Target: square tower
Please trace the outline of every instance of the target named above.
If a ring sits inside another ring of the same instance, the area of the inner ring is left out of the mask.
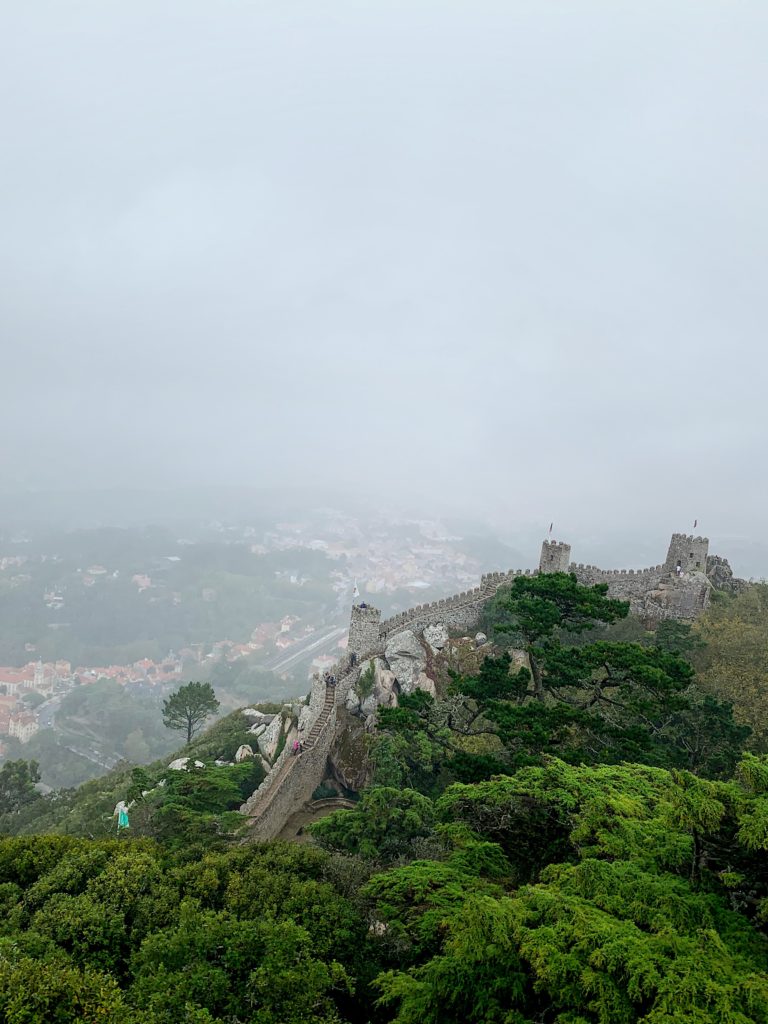
[[[709,540],[704,537],[674,533],[671,539],[665,564],[665,569],[670,572],[675,572],[679,570],[683,572],[691,572],[695,571],[706,572]]]
[[[571,554],[571,545],[561,542],[545,540],[542,545],[539,569],[539,573],[547,573],[568,572]]]
[[[349,634],[348,647],[349,652],[357,654],[361,658],[369,651],[376,649],[378,645],[381,619],[381,611],[364,603],[352,605]]]

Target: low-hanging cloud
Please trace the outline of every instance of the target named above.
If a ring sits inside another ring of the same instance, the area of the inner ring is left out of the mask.
[[[604,3],[282,3],[49,3],[7,5],[0,18],[0,96],[5,149],[0,171],[0,322],[3,356],[3,488],[186,486],[194,482],[353,487],[466,507],[499,521],[560,519],[573,528],[684,528],[698,516],[711,534],[757,534],[765,518],[765,411],[766,115],[768,9],[760,2],[738,4],[657,2],[630,9]]]

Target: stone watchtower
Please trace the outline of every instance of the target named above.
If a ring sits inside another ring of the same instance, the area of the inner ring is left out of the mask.
[[[706,574],[709,539],[707,538],[675,533],[672,536],[664,566],[665,570],[669,572],[677,572],[678,565],[683,572],[699,571]]]
[[[568,572],[571,554],[571,545],[561,542],[545,540],[542,545],[539,569],[540,573]]]
[[[361,657],[378,646],[381,617],[381,611],[369,605],[362,603],[352,605],[348,645],[348,651]]]

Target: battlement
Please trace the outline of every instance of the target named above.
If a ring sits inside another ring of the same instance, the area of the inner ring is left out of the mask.
[[[382,643],[395,633],[407,629],[418,630],[441,621],[456,628],[469,628],[479,620],[483,606],[502,587],[510,585],[517,576],[529,576],[547,572],[571,572],[584,584],[608,583],[611,596],[638,602],[664,579],[678,575],[676,567],[679,559],[682,571],[706,571],[706,554],[709,539],[673,533],[670,549],[674,556],[674,561],[669,553],[664,563],[641,569],[604,569],[598,566],[570,561],[571,545],[555,540],[545,540],[542,545],[539,569],[513,569],[506,572],[493,572],[482,575],[479,587],[427,604],[421,604],[393,616],[381,622],[378,640]],[[371,637],[369,649],[374,646]]]
[[[539,570],[521,569],[483,574],[478,587],[426,604],[419,605],[381,621],[381,610],[363,603],[352,606],[348,651],[330,670],[336,681],[331,701],[324,679],[317,674],[313,681],[305,727],[311,731],[310,741],[300,757],[293,757],[287,745],[260,786],[240,810],[252,820],[251,838],[266,840],[276,837],[290,814],[307,801],[324,776],[327,756],[336,733],[338,709],[344,704],[350,688],[359,677],[361,660],[383,656],[388,638],[408,628],[417,632],[440,622],[450,629],[468,630],[479,623],[484,605],[503,587],[512,584],[517,577],[531,577],[540,572],[572,572],[582,584],[607,583],[609,596],[630,601],[633,612],[652,622],[671,617],[690,621],[706,607],[712,583],[686,573],[706,573],[708,568],[719,570],[731,589],[744,582],[733,578],[727,561],[708,554],[708,538],[673,533],[665,563],[644,569],[606,570],[590,564],[570,562],[571,546],[563,542],[543,541]]]
[[[381,611],[373,606],[365,604],[359,604],[352,607],[352,616],[358,621],[371,621],[378,620],[381,615]]]
[[[642,569],[620,569],[606,570],[590,564],[576,563],[571,563],[568,568],[568,572],[574,573],[582,583],[586,577],[590,577],[591,582],[600,582],[610,580],[619,577],[640,577],[650,579],[658,578],[666,572],[664,564]]]
[[[672,535],[665,563],[666,569],[671,572],[688,572],[695,571],[706,572],[708,553],[709,539],[704,537],[677,533]]]
[[[571,554],[571,546],[563,542],[546,540],[542,544],[539,567],[540,572],[547,573],[567,572]]]
[[[381,610],[362,603],[352,606],[350,623],[348,647],[349,651],[361,656],[378,643],[381,619]]]

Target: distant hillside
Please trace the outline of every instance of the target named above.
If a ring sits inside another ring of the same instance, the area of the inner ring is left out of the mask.
[[[214,540],[185,544],[179,534],[157,527],[126,529],[107,528],[39,534],[21,544],[7,534],[0,554],[7,562],[0,561],[0,665],[22,665],[32,657],[48,661],[64,659],[78,666],[125,664],[146,657],[157,659],[195,643],[210,643],[228,638],[245,643],[259,623],[278,622],[287,615],[316,619],[336,607],[331,573],[339,565],[322,553],[304,548],[255,554],[248,543]]]

